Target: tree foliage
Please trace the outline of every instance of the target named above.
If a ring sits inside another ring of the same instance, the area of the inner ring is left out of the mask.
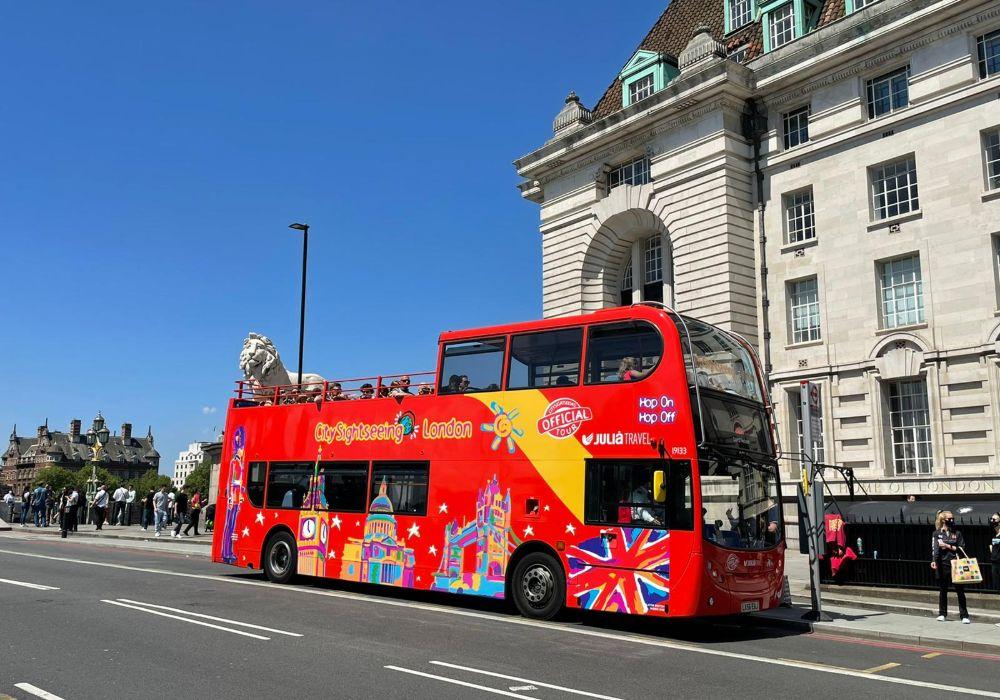
[[[135,487],[139,498],[144,497],[151,490],[155,491],[160,489],[164,485],[171,487],[171,480],[168,476],[159,474],[156,469],[150,469],[134,482]]]
[[[77,472],[60,467],[52,466],[41,469],[37,474],[34,486],[49,484],[56,493],[60,492],[67,486],[72,486],[79,491],[83,488],[85,476],[82,471]]]
[[[193,494],[197,491],[201,492],[203,499],[207,496],[209,488],[211,469],[211,459],[205,459],[196,467],[195,467],[185,480],[185,484],[187,488],[187,493]]]

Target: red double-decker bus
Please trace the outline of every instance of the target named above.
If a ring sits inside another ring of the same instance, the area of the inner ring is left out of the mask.
[[[642,304],[577,316],[441,334],[437,370],[411,380],[401,376],[271,387],[241,381],[228,408],[212,560],[263,571],[271,581],[285,582],[296,574],[408,588],[513,599],[523,615],[544,620],[565,607],[673,617],[727,614],[767,609],[780,602],[784,548],[779,481],[769,408],[758,362],[750,344],[732,333],[658,306]]]

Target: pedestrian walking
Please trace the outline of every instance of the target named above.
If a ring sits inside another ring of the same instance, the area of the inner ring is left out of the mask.
[[[186,486],[182,486],[175,497],[174,504],[176,520],[176,524],[172,536],[175,537],[181,537],[186,536],[180,532],[182,527],[187,517],[189,499],[186,490]]]
[[[28,515],[31,506],[32,492],[30,488],[26,488],[22,496],[20,518],[20,524],[22,528],[26,528]]]
[[[70,487],[66,485],[59,497],[58,504],[58,510],[60,525],[60,535],[63,539],[67,537],[67,526],[69,523],[69,519],[65,515],[66,510],[68,507],[68,503],[70,491]]]
[[[200,491],[195,491],[190,500],[190,508],[189,521],[183,532],[184,535],[189,535],[192,527],[194,528],[194,535],[199,536],[199,521],[202,507],[201,502],[202,499]]]
[[[150,489],[142,501],[141,522],[141,530],[146,531],[148,526],[154,522],[154,507],[153,502],[155,493],[153,489]]]
[[[46,490],[44,485],[39,485],[34,489],[32,497],[32,509],[34,525],[36,528],[48,526],[45,522],[45,510]]]
[[[172,490],[168,490],[168,502],[167,511],[168,515],[167,524],[169,526],[173,525],[176,512],[175,513],[176,493]]]
[[[166,523],[167,517],[168,500],[167,488],[165,485],[153,496],[153,501],[155,525],[155,536],[159,537],[162,529]]]
[[[130,527],[133,506],[137,496],[135,488],[129,483],[127,493],[125,511],[125,525]]]
[[[931,568],[935,570],[937,574],[939,591],[939,612],[938,621],[947,621],[947,595],[949,587],[954,587],[958,599],[960,616],[963,624],[971,624],[967,606],[965,590],[963,586],[953,584],[952,579],[951,562],[959,556],[959,551],[965,546],[963,534],[956,529],[953,514],[949,511],[939,511],[935,523],[936,528],[932,540],[932,557]]]
[[[46,487],[45,516],[45,523],[46,527],[53,522],[57,503],[57,498],[55,493],[48,483]]]
[[[94,517],[96,525],[96,530],[101,531],[106,518],[109,496],[107,491],[105,485],[101,484],[98,489],[93,503]]]
[[[124,522],[124,517],[125,503],[128,493],[124,485],[120,485],[115,490],[112,497],[113,501],[113,508],[112,515],[109,522],[114,525],[121,526]]]
[[[80,521],[82,520],[86,523],[88,512],[88,501],[86,495],[86,493],[77,491],[78,498],[72,525],[72,531],[77,532]]]

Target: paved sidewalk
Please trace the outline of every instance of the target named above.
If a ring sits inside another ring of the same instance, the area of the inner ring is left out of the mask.
[[[159,538],[155,536],[155,532],[152,526],[144,532],[138,525],[130,526],[118,526],[104,525],[101,531],[97,531],[96,526],[91,524],[79,525],[78,532],[70,533],[69,537],[74,538],[82,537],[152,542],[174,542],[181,541],[190,544],[210,546],[212,541],[212,533],[206,533],[202,530],[200,536],[189,536],[177,538],[172,537],[173,527],[163,529]],[[53,525],[46,528],[37,528],[31,525],[23,528],[19,525],[15,525],[12,531],[17,532],[60,537],[61,533],[59,527]]]

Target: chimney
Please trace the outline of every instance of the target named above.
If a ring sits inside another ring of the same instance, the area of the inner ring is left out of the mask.
[[[123,442],[127,444],[131,441],[132,435],[132,424],[126,422],[121,425],[121,434]]]
[[[80,442],[81,428],[81,419],[72,419],[70,423],[69,435],[71,443],[76,443]]]

